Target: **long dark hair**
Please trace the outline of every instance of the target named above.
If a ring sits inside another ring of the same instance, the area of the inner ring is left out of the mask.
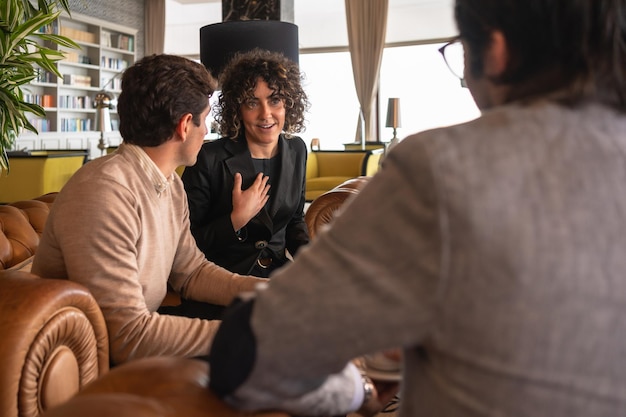
[[[626,0],[455,0],[455,15],[461,38],[467,43],[469,51],[469,72],[476,77],[482,76],[482,57],[489,44],[491,31],[500,30],[506,38],[509,55],[508,67],[502,76],[493,81],[506,84],[510,87],[509,100],[522,99],[555,91],[562,91],[561,97],[572,104],[588,100],[599,101],[621,110],[626,110]]]

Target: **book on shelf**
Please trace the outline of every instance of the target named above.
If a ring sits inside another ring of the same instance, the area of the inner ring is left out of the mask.
[[[41,103],[42,107],[46,107],[50,108],[51,107],[55,107],[54,98],[54,96],[47,94],[46,94],[42,96],[42,101]]]
[[[36,77],[34,81],[42,83],[53,83],[54,81],[54,75],[51,73],[42,69],[39,69],[37,73]]]
[[[33,118],[28,120],[36,129],[39,132],[47,132],[51,131],[51,124],[50,120],[46,119],[37,118]]]
[[[83,96],[76,96],[64,95],[59,97],[59,107],[66,109],[93,109],[93,101],[91,97],[87,95]]]
[[[38,105],[42,107],[47,108],[55,107],[55,99],[53,95],[47,94],[24,94],[23,97],[24,102]]]
[[[100,42],[102,47],[110,47],[112,46],[111,41],[111,33],[107,31],[103,30],[101,32],[101,40]]]
[[[123,59],[105,56],[103,55],[101,58],[101,67],[108,69],[119,70],[125,70],[128,66],[128,61]]]
[[[117,35],[117,43],[116,48],[121,49],[132,52],[134,47],[133,37],[126,35],[122,34],[118,34],[120,35]]]
[[[63,51],[63,52],[65,56],[65,61],[68,62],[73,63],[88,64],[92,64],[91,59],[89,56],[75,52],[69,51]]]
[[[96,41],[96,35],[93,33],[72,28],[68,27],[64,27],[62,26],[60,30],[60,34],[74,40],[78,42],[93,43],[97,42]]]
[[[79,61],[79,55],[77,52],[67,51],[63,51],[63,53],[67,62],[78,63]]]
[[[122,73],[118,74],[112,78],[108,78],[102,77],[100,86],[105,89],[112,90],[121,90],[121,85],[122,81],[121,78],[121,74]]]
[[[87,75],[75,74],[63,74],[63,84],[66,85],[82,87],[91,87],[91,77]]]
[[[91,131],[91,120],[83,118],[61,118],[61,131],[67,132],[86,131]]]

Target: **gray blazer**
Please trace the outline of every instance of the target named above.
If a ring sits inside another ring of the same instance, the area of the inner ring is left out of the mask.
[[[302,398],[301,405],[327,407],[328,414],[340,414],[353,397],[353,381],[340,371],[349,360],[363,354],[393,347],[405,347],[401,400],[402,416],[551,416],[624,416],[626,407],[626,116],[595,104],[572,109],[543,101],[527,106],[511,105],[485,112],[482,117],[462,125],[428,131],[406,138],[386,156],[381,170],[335,220],[292,265],[277,272],[267,290],[258,292],[253,308],[238,308],[239,315],[249,315],[256,344],[248,360],[234,354],[230,363],[225,347],[234,345],[241,318],[223,322],[212,346],[212,360],[228,373],[212,367],[211,386],[236,405],[248,407],[262,402],[265,409],[281,409],[289,396],[290,409],[298,412],[296,396],[317,388],[315,393]],[[296,294],[315,294],[315,303],[304,303]]]

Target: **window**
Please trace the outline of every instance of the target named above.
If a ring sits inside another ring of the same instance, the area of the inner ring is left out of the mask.
[[[385,49],[381,67],[379,93],[380,99],[380,111],[381,141],[389,141],[392,136],[392,129],[385,126],[388,97],[400,97],[401,120],[403,126],[397,129],[398,137],[403,138],[411,134],[432,128],[464,122],[477,117],[479,112],[468,89],[461,87],[458,79],[451,74],[437,49],[443,44],[431,44],[391,47]],[[307,117],[307,129],[301,135],[308,144],[313,137],[320,138],[322,149],[343,149],[343,144],[354,142],[358,120],[359,104],[354,85],[351,60],[349,52],[306,53],[300,55],[300,67],[305,76],[304,86],[312,105]]]
[[[401,127],[397,129],[398,138],[403,138],[411,134],[433,128],[464,122],[478,117],[479,112],[468,89],[461,87],[460,80],[451,73],[438,51],[442,43],[385,48],[380,74],[379,96],[380,100],[380,111],[381,141],[390,141],[393,129],[385,127],[388,97],[400,97]]]
[[[300,54],[299,60],[300,68],[305,75],[304,88],[311,104],[310,110],[306,117],[306,131],[300,135],[308,144],[312,138],[320,138],[322,149],[344,149],[343,144],[354,142],[360,106],[356,94],[352,72],[352,66],[349,52],[331,52],[329,53]]]

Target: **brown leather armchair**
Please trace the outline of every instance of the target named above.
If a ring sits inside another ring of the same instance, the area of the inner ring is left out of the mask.
[[[30,273],[30,265],[56,194],[52,193],[33,200],[22,201],[0,206],[0,417],[75,416],[130,416],[135,417],[190,416],[215,416],[226,417],[247,416],[288,417],[279,413],[248,414],[236,412],[208,391],[208,363],[198,360],[179,358],[149,358],[128,363],[109,370],[108,334],[103,316],[94,298],[84,286],[68,280],[44,279]]]
[[[86,288],[78,284],[64,280],[42,279],[28,272],[52,203],[56,193],[34,199],[0,206],[0,336],[0,414],[4,417],[35,417],[45,410],[60,404],[74,395],[83,387],[109,370],[108,336],[104,319],[95,300]]]
[[[305,219],[311,240],[313,239],[322,227],[326,227],[333,219],[337,214],[338,211],[349,198],[358,194],[361,188],[365,186],[371,177],[367,176],[360,176],[346,181],[317,197],[309,206],[305,214]]]

